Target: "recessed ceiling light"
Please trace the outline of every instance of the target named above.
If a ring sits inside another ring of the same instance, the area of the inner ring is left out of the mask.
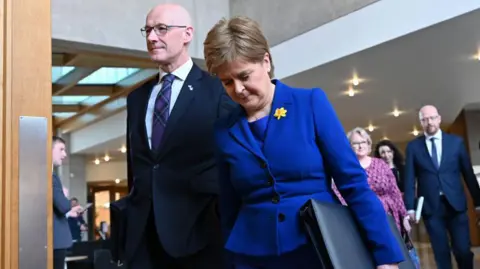
[[[353,87],[354,86],[358,86],[360,82],[358,78],[356,77],[355,76],[352,80]]]
[[[105,154],[104,159],[107,163],[110,159],[111,158],[107,155],[106,156]]]
[[[370,132],[372,132],[377,128],[371,124],[367,127],[367,130]]]
[[[126,153],[127,150],[125,146],[122,146],[120,149],[120,150],[122,153]]]
[[[118,184],[120,183],[120,179],[116,178],[118,179],[115,179],[115,183]]]
[[[390,114],[394,116],[395,117],[399,117],[402,113],[403,115],[403,111],[401,111],[396,108],[390,113]]]
[[[95,159],[94,163],[97,165],[101,164],[100,163],[100,161],[97,157],[97,159]]]
[[[354,88],[350,86],[349,89],[344,92],[344,94],[350,97],[352,97],[356,95],[358,93],[360,93],[360,91],[355,89]]]
[[[418,136],[419,134],[419,132],[415,126],[413,130],[411,133],[412,134],[415,136]]]

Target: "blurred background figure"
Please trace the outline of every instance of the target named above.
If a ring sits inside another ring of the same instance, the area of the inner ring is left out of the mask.
[[[404,190],[404,158],[402,154],[395,145],[394,143],[388,140],[382,140],[376,144],[376,147],[373,155],[377,158],[383,159],[389,166],[396,179],[397,185],[399,189],[403,194]]]
[[[409,142],[406,151],[405,174],[405,202],[413,221],[415,212],[415,196],[424,196],[424,203],[422,214],[426,229],[429,235],[437,267],[441,269],[452,269],[451,254],[451,246],[458,266],[462,269],[474,269],[474,255],[471,248],[469,220],[467,212],[467,201],[462,176],[470,193],[478,213],[480,205],[480,189],[463,139],[458,136],[445,133],[440,129],[441,117],[435,106],[428,105],[421,108],[418,115],[424,134]]]
[[[54,250],[53,254],[54,260],[54,269],[64,269],[67,249],[71,247],[73,243],[69,225],[67,218],[72,217],[77,218],[83,212],[83,208],[79,206],[72,207],[70,202],[65,194],[68,194],[68,190],[63,187],[60,178],[53,172],[52,178],[53,214],[53,239]],[[65,141],[61,137],[54,136],[52,139],[52,163],[53,167],[58,167],[62,165],[63,160],[67,157]]]
[[[88,230],[83,214],[75,217],[74,216],[70,216],[68,217],[68,221],[73,242],[78,242],[82,241],[82,234]],[[80,205],[77,198],[74,197],[70,199],[71,207],[73,208]]]
[[[365,170],[367,174],[369,184],[371,188],[377,195],[381,201],[386,212],[394,218],[399,232],[404,234],[410,232],[411,228],[409,221],[410,217],[407,213],[406,208],[404,204],[402,195],[399,189],[394,175],[388,165],[382,159],[369,157],[372,147],[372,141],[370,136],[365,129],[357,127],[348,132],[347,136],[354,151],[361,165]],[[343,204],[347,204],[343,199],[336,189],[334,189],[341,200]]]

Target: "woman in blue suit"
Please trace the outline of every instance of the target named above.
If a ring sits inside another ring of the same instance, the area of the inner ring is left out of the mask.
[[[298,89],[290,87],[277,80],[273,80],[273,64],[267,41],[256,22],[244,17],[238,17],[219,21],[209,32],[204,43],[204,54],[208,70],[220,78],[229,96],[241,106],[216,124],[215,137],[220,175],[220,215],[230,261],[238,269],[315,269],[322,268],[299,220],[299,208],[311,198],[324,202],[339,203],[331,189],[331,179],[326,176],[326,169],[332,175],[338,188],[365,232],[378,268],[398,268],[397,264],[404,259],[400,248],[391,232],[383,207],[376,195],[369,187],[365,173],[352,150],[340,123],[324,92],[319,89]]]

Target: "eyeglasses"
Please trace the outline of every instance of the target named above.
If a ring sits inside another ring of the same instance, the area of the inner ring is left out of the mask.
[[[424,123],[426,123],[434,121],[438,118],[438,115],[434,115],[436,116],[424,117],[420,120],[420,121]]]
[[[360,141],[358,142],[352,142],[351,145],[353,147],[357,147],[364,146],[368,145],[368,142],[366,141]]]
[[[153,30],[156,35],[158,36],[162,36],[166,34],[170,29],[175,28],[187,28],[187,26],[173,25],[168,25],[160,24],[152,27],[150,26],[146,26],[140,29],[142,36],[145,37],[149,36],[152,30]]]

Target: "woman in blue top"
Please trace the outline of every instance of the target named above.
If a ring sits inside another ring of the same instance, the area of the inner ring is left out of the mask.
[[[364,230],[378,268],[398,268],[397,264],[405,259],[391,231],[382,204],[368,185],[366,175],[351,148],[341,125],[324,92],[319,89],[296,89],[272,79],[274,69],[268,44],[257,23],[245,17],[238,17],[228,20],[220,20],[209,32],[204,43],[204,54],[208,70],[219,77],[230,97],[240,105],[237,110],[216,124],[215,138],[220,176],[220,215],[230,261],[238,269],[316,269],[321,267],[299,220],[299,208],[311,198],[326,202],[338,203],[331,188],[331,179],[326,176],[326,169],[332,175],[339,190]]]

